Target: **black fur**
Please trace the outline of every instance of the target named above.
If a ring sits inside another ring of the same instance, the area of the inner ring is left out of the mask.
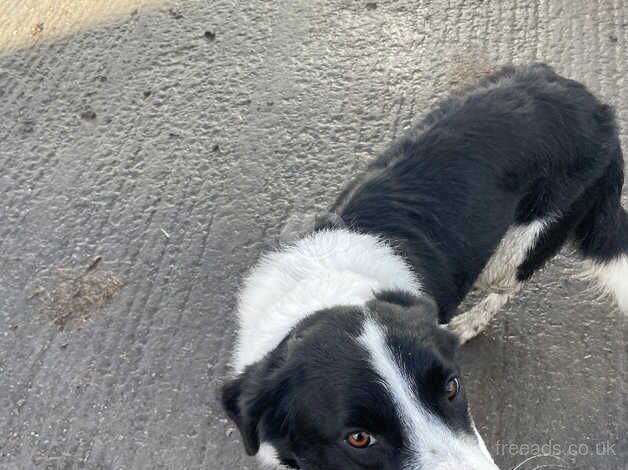
[[[358,231],[378,234],[393,242],[418,273],[439,306],[440,322],[447,323],[480,273],[509,226],[549,217],[555,219],[519,271],[519,280],[525,280],[570,238],[574,240],[584,256],[604,261],[622,252],[628,252],[626,215],[619,202],[623,180],[623,159],[611,109],[597,100],[582,84],[559,76],[547,65],[537,64],[520,68],[507,67],[473,87],[465,90],[444,101],[409,134],[383,154],[341,194],[333,209],[347,225]]]
[[[319,222],[318,228],[345,226],[357,231],[379,235],[395,245],[424,283],[426,297],[417,298],[407,293],[391,291],[377,293],[367,310],[385,327],[388,346],[413,381],[421,402],[453,429],[472,433],[464,393],[452,404],[443,400],[443,384],[457,372],[453,359],[458,340],[436,324],[448,322],[510,227],[542,219],[550,222],[516,273],[519,280],[525,280],[567,241],[572,241],[583,257],[602,262],[628,251],[628,216],[620,204],[624,164],[611,109],[597,100],[583,85],[557,75],[549,66],[538,64],[519,68],[506,67],[475,86],[454,94],[429,113],[409,135],[394,144],[345,188],[332,209],[333,216]],[[248,454],[257,453],[261,441],[269,441],[277,450],[282,463],[294,469],[399,469],[407,449],[398,415],[368,361],[367,352],[349,338],[359,336],[365,315],[362,308],[337,307],[314,313],[301,322],[279,346],[223,388],[223,405],[240,430]],[[380,445],[357,451],[342,441],[350,426],[370,430],[382,437]]]

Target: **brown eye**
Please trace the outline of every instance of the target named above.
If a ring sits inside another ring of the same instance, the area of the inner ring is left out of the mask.
[[[453,400],[458,394],[460,390],[460,383],[458,378],[452,378],[452,379],[448,381],[446,385],[445,390],[448,400]]]
[[[350,434],[346,437],[346,440],[352,447],[360,449],[368,447],[372,445],[376,442],[375,438],[368,433],[363,431],[358,431]]]

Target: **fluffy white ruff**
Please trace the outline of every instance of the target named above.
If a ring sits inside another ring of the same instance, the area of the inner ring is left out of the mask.
[[[609,262],[601,263],[597,262],[589,263],[589,275],[595,278],[602,288],[604,292],[613,295],[620,309],[624,314],[628,315],[628,255],[622,255]]]
[[[275,348],[297,323],[316,311],[338,305],[363,305],[372,298],[375,290],[396,289],[419,294],[421,289],[419,281],[404,260],[386,243],[374,236],[338,229],[316,232],[295,243],[263,257],[246,278],[239,300],[238,311],[240,326],[234,357],[233,369],[236,374],[242,373],[246,366],[258,361]]]
[[[408,446],[411,453],[411,459],[403,465],[404,470],[498,470],[474,426],[474,435],[456,433],[439,418],[428,410],[418,398],[412,382],[387,344],[385,329],[373,319],[367,319],[364,324],[363,332],[357,339],[358,343],[368,352],[371,365],[390,395],[409,441]]]

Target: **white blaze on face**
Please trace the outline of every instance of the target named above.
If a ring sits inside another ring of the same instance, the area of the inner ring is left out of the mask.
[[[387,344],[384,330],[375,320],[368,318],[364,323],[363,333],[357,338],[358,343],[368,352],[371,365],[380,378],[382,384],[390,395],[402,424],[410,454],[408,461],[404,463],[403,470],[498,470],[479,435],[460,433],[451,429],[437,416],[429,412],[417,397],[411,382],[395,359],[393,354]]]

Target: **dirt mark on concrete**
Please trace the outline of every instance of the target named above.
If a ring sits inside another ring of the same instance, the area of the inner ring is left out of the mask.
[[[46,272],[42,278],[39,286],[33,291],[31,298],[36,299],[39,303],[41,310],[47,314],[52,324],[63,327],[70,322],[84,320],[107,304],[118,290],[123,286],[123,282],[114,274],[108,271],[102,271],[98,269],[102,258],[98,256],[93,259],[87,267],[77,270],[62,268],[56,268]]]
[[[451,88],[462,88],[476,83],[498,69],[500,67],[492,62],[485,56],[470,53],[466,54],[454,53],[451,58],[448,72],[449,80],[449,84]]]

